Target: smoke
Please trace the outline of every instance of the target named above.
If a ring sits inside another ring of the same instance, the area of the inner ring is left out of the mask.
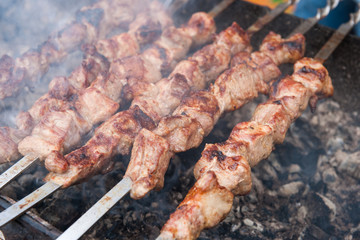
[[[83,6],[92,4],[93,0],[81,0],[77,1],[67,0],[46,0],[42,1],[28,0],[2,0],[0,3],[0,55],[7,54],[13,57],[17,57],[26,51],[31,48],[35,48],[40,44],[46,40],[51,33],[59,31],[67,24],[75,19],[75,12]]]
[[[96,0],[80,0],[76,1],[68,0],[46,0],[42,1],[30,0],[2,0],[0,3],[0,57],[5,54],[15,58],[19,57],[28,50],[36,48],[48,39],[51,34],[55,34],[60,31],[69,24],[76,19],[76,13],[81,7],[93,4]],[[64,63],[53,66],[49,68],[49,72],[38,82],[31,87],[26,87],[18,94],[14,96],[0,101],[0,126],[7,125],[13,127],[15,126],[15,118],[19,112],[28,110],[37,99],[48,90],[48,84],[54,76],[68,76],[73,69],[81,63],[82,55],[81,51],[76,51],[65,59]]]

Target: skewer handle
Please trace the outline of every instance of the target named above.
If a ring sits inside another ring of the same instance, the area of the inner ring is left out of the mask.
[[[43,199],[61,187],[62,186],[51,182],[48,182],[42,186],[35,191],[30,194],[0,213],[0,227],[4,226],[6,224],[28,210],[30,208]]]
[[[164,2],[164,6],[167,10],[168,9],[170,15],[172,15],[188,2],[190,0],[167,0]]]
[[[132,182],[130,178],[126,177],[116,185],[105,195],[84,214],[73,224],[56,240],[78,239],[95,223],[109,210],[126,194],[131,190]]]
[[[341,0],[327,0],[326,6],[323,8],[318,9],[315,18],[320,19],[318,20],[322,19],[328,15],[332,9],[333,9],[338,5]]]
[[[52,239],[56,239],[62,232],[60,231],[40,217],[38,215],[31,212],[26,212],[28,213],[23,215],[19,218],[21,219],[20,224],[24,224],[24,223],[29,225],[33,228],[36,229],[50,237]],[[4,196],[0,196],[0,206],[5,209],[11,206],[11,204],[14,204],[15,202],[14,200],[8,197]],[[5,239],[6,238],[1,238],[1,234],[0,237],[1,240]]]
[[[338,29],[331,37],[327,42],[316,55],[314,58],[322,62],[324,62],[333,52],[342,41],[345,37],[350,31],[360,20],[360,2],[359,4],[359,10],[355,13],[350,14],[350,20],[346,23],[342,24]]]
[[[25,156],[16,163],[11,167],[3,173],[0,176],[0,189],[1,189],[5,186],[14,178],[24,171],[35,162],[38,158],[34,156],[28,155],[26,156]]]
[[[216,16],[224,10],[234,2],[236,0],[223,0],[220,4],[216,5],[212,10],[208,12],[209,15],[214,18]]]
[[[270,12],[264,16],[260,18],[253,24],[247,29],[247,31],[250,36],[257,32],[265,25],[270,22],[279,15],[283,12],[289,7],[297,3],[300,0],[290,0],[285,3],[280,4]]]
[[[320,20],[324,18],[329,14],[332,9],[336,8],[340,1],[341,0],[327,0],[327,3],[325,7],[324,8],[320,8],[317,10],[317,14],[313,17],[308,19],[296,28],[292,32],[289,36],[291,36],[297,33],[305,34],[308,30],[309,30]]]

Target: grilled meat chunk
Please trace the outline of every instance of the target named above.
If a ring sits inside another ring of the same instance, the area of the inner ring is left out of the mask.
[[[169,145],[166,140],[146,129],[142,129],[138,135],[140,140],[135,143],[146,147],[141,149],[143,150],[140,152],[136,152],[136,155],[138,155],[137,159],[146,159],[148,162],[148,167],[144,168],[143,164],[133,161],[129,171],[125,172],[127,177],[133,178],[140,174],[145,177],[137,180],[137,181],[142,183],[136,185],[137,189],[133,192],[139,193],[140,197],[151,189],[158,186],[158,190],[162,188],[164,183],[164,174],[166,170],[166,164],[158,165],[162,161],[157,161],[157,159],[169,159],[168,155],[173,153],[168,151]],[[157,182],[151,181],[151,178],[146,176],[158,175]],[[137,196],[134,195],[133,198],[137,199]],[[156,161],[151,161],[154,159]]]
[[[230,211],[232,206],[234,195],[228,190],[220,185],[217,180],[216,175],[212,172],[208,172],[203,176],[201,177],[191,189],[189,193],[176,210],[171,216],[169,221],[164,226],[158,239],[164,240],[169,239],[196,239],[200,234],[201,230],[215,226],[217,224],[226,217],[226,216]]]

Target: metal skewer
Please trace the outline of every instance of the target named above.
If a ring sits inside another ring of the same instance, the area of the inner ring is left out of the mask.
[[[317,12],[315,16],[311,18],[309,18],[304,22],[296,28],[293,31],[290,35],[292,35],[298,33],[304,33],[311,29],[318,21],[326,17],[330,12],[333,9],[339,4],[340,0],[327,0],[327,3],[325,7],[317,9]]]
[[[60,236],[62,232],[43,219],[37,214],[36,214],[31,211],[27,211],[26,213],[19,217],[20,219],[19,223],[28,225],[37,230],[45,234],[51,238],[51,239],[55,239]],[[0,207],[2,208],[6,208],[10,206],[11,206],[11,204],[15,203],[15,201],[9,197],[3,196],[0,195]],[[5,240],[5,237],[1,238],[1,234],[0,236],[0,240]]]
[[[217,5],[211,10],[210,10],[208,14],[212,17],[213,17],[213,18],[219,14],[224,10],[230,6],[234,1],[235,0],[224,0]]]
[[[169,14],[172,15],[188,2],[190,0],[168,0],[164,2],[164,6],[167,10],[168,9]]]
[[[247,29],[248,34],[251,36],[255,33],[259,31],[262,27],[271,21],[288,8],[293,5],[298,3],[300,1],[298,0],[288,0],[287,2],[279,4],[279,5],[267,14],[259,19]]]
[[[172,15],[183,6],[190,0],[166,0],[163,4],[163,5],[167,10],[168,8],[169,13]]]
[[[84,214],[58,238],[57,239],[59,240],[78,239],[109,210],[124,196],[130,191],[132,184],[131,178],[124,178],[103,197]]]
[[[333,52],[355,25],[360,22],[360,3],[358,3],[358,11],[354,13],[350,14],[350,20],[346,23],[342,24],[338,29],[325,44],[321,49],[315,56],[314,58],[320,62],[324,62]]]
[[[38,158],[35,156],[34,156],[29,155],[25,156],[16,163],[11,167],[5,171],[5,172],[0,175],[0,189],[1,189],[5,186],[14,178],[20,174],[24,171],[30,166],[34,163],[35,163]]]
[[[48,182],[30,194],[8,208],[1,212],[0,217],[0,227],[4,225],[24,212],[40,201],[44,198],[52,193],[61,187],[60,185],[50,182]]]

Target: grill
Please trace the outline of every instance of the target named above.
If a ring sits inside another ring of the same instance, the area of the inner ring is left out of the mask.
[[[360,117],[359,113],[360,101],[358,93],[360,89],[360,38],[349,34],[324,64],[332,78],[335,91],[333,97],[320,102],[314,115],[308,109],[290,128],[284,143],[278,146],[268,159],[252,169],[253,188],[249,195],[235,198],[233,207],[228,217],[216,227],[202,232],[199,239],[291,239],[295,238],[312,239],[360,239],[360,198],[359,194],[360,170]],[[82,239],[155,239],[169,216],[183,199],[195,182],[192,171],[194,165],[199,158],[205,144],[225,141],[236,123],[249,120],[257,104],[265,101],[266,97],[262,96],[239,110],[229,114],[220,120],[212,132],[198,148],[176,155],[171,162],[165,178],[165,187],[160,191],[151,193],[143,199],[135,201],[126,196],[86,233]],[[128,157],[117,156],[115,160],[115,170],[107,174],[93,177],[87,182],[58,191],[34,207],[33,211],[51,225],[61,231],[65,230],[123,177],[129,161]],[[237,1],[215,18],[218,31],[225,29],[235,20],[244,30],[267,12],[265,8],[241,1]],[[43,184],[42,179],[47,172],[41,164],[36,164],[2,190],[0,194],[16,199],[20,199]],[[286,36],[304,20],[283,13],[251,38],[253,49],[258,49],[262,40],[270,30]],[[317,25],[306,33],[306,56],[313,57],[332,34],[334,30]],[[22,225],[15,221],[0,229],[7,239],[50,239],[54,236],[38,233],[26,224]],[[175,17],[176,24],[184,23],[195,11],[208,11],[220,1],[199,0],[191,1],[177,11]],[[5,100],[2,104],[1,121],[9,121],[8,114],[9,107],[21,100],[26,110],[28,95],[36,95],[40,93],[29,93],[26,88],[22,94]],[[292,64],[280,66],[284,75],[291,74]],[[14,229],[22,228],[25,234],[14,235]],[[6,169],[10,165],[4,164],[1,168]],[[36,87],[35,91],[43,92]],[[46,82],[46,76],[41,83]]]

